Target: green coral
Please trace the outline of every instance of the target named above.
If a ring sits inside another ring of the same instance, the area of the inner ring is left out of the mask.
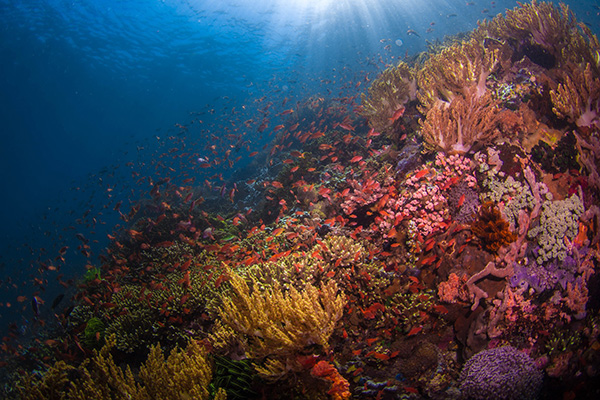
[[[480,165],[480,172],[486,172],[486,176],[483,182],[483,186],[488,190],[482,196],[482,202],[490,201],[497,203],[504,203],[502,210],[503,217],[507,220],[511,227],[515,227],[518,217],[519,211],[525,209],[532,210],[535,205],[535,199],[528,184],[519,181],[510,176],[506,177],[506,174],[488,168],[487,163]],[[545,195],[549,201],[552,197],[547,188],[544,184],[539,184],[540,193]]]
[[[103,344],[104,338],[105,325],[100,318],[93,317],[88,320],[84,332],[84,336],[83,343],[89,348],[99,348]]]
[[[552,355],[557,355],[565,352],[571,350],[580,346],[582,342],[582,335],[580,331],[576,331],[572,332],[563,330],[554,330],[553,333],[546,343],[545,345],[546,351]]]
[[[233,360],[226,357],[214,356],[214,367],[213,380],[209,386],[209,391],[213,397],[221,389],[227,393],[227,398],[231,400],[237,400],[253,398],[259,396],[252,390],[252,385],[256,375],[252,366],[252,362],[248,359],[240,360]]]
[[[567,255],[567,246],[565,242],[565,238],[573,240],[578,233],[579,221],[579,217],[584,211],[584,207],[578,196],[574,194],[568,199],[552,202],[548,201],[543,203],[540,218],[539,225],[531,229],[528,233],[528,238],[537,240],[540,247],[537,260],[538,264],[557,258],[558,260],[563,261]]]
[[[112,294],[110,302],[113,306],[102,310],[104,319],[110,321],[106,329],[106,334],[116,334],[116,345],[119,350],[131,353],[144,349],[159,342],[183,345],[189,340],[193,332],[182,327],[191,320],[200,317],[203,313],[210,314],[216,293],[221,290],[215,287],[215,282],[222,272],[222,265],[206,251],[198,252],[186,244],[178,242],[168,247],[155,247],[142,252],[143,260],[132,268],[143,270],[149,283],[137,282],[123,283],[119,291]]]
[[[86,284],[97,279],[101,279],[101,272],[100,268],[96,267],[90,269],[88,269],[84,275],[83,279]]]

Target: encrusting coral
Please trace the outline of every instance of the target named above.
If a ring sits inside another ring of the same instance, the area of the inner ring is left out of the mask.
[[[468,360],[461,373],[460,380],[461,390],[466,398],[476,399],[521,400],[536,399],[541,388],[543,375],[536,366],[534,361],[527,355],[511,346],[505,346],[483,351],[478,353]]]

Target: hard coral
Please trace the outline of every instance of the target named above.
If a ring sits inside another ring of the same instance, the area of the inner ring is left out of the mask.
[[[482,351],[470,358],[464,366],[460,378],[460,387],[464,398],[471,399],[519,400],[536,399],[541,387],[543,376],[536,366],[534,361],[527,355],[511,346],[505,346]]]
[[[509,224],[502,216],[501,212],[498,209],[493,202],[486,202],[481,207],[478,219],[471,226],[473,232],[481,239],[484,246],[488,251],[495,253],[503,246],[508,244],[516,240],[516,235],[510,231]]]

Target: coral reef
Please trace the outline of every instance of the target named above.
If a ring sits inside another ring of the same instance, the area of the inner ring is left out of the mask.
[[[566,399],[598,397],[600,280],[597,272],[600,259],[599,157],[600,52],[597,38],[563,5],[534,1],[482,23],[474,32],[432,44],[427,52],[383,71],[357,105],[357,93],[336,100],[314,95],[275,112],[277,93],[260,110],[258,131],[267,130],[269,121],[279,119],[273,144],[251,156],[250,167],[228,175],[219,169],[257,144],[236,134],[215,137],[200,166],[170,168],[167,156],[156,163],[167,176],[150,176],[149,195],[120,218],[124,221],[111,236],[100,266],[86,265],[87,274],[66,296],[73,303],[60,310],[43,305],[41,288],[34,300],[35,326],[46,330],[38,337],[20,332],[28,326],[13,325],[0,348],[21,398],[76,399],[82,398],[319,399],[524,399],[555,395]],[[180,141],[173,158],[186,163],[196,150],[179,157],[178,151],[193,148]],[[17,398],[5,385],[0,385],[0,397]],[[371,79],[369,75],[345,89],[352,91]],[[251,129],[253,118],[242,123]]]

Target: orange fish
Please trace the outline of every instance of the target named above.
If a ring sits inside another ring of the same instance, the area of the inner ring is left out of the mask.
[[[399,118],[403,116],[405,111],[405,107],[403,106],[402,106],[394,112],[391,118],[388,119],[393,123]]]
[[[364,158],[361,156],[357,156],[353,157],[350,161],[350,163],[355,163],[360,161]]]
[[[422,329],[422,327],[420,326],[414,326],[407,334],[407,336],[412,336],[418,334]]]

